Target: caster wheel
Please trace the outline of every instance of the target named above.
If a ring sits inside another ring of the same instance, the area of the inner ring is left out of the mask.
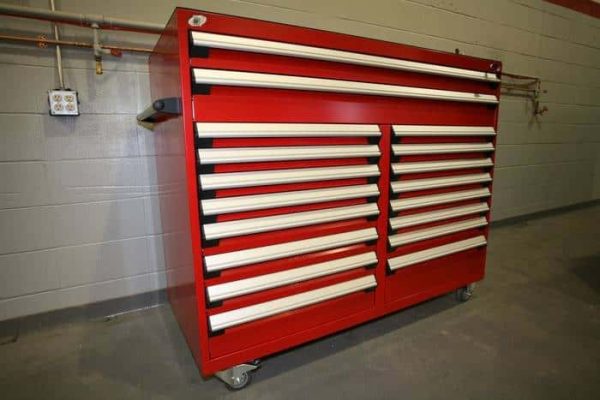
[[[237,391],[242,389],[246,387],[251,383],[252,379],[252,378],[251,374],[247,372],[243,372],[230,383],[226,384],[227,389],[231,391]]]
[[[223,381],[228,389],[232,391],[241,390],[250,384],[252,379],[251,371],[256,370],[260,365],[257,359],[255,362],[242,364],[237,365],[226,370],[219,371],[214,374],[222,381]]]
[[[474,284],[471,284],[464,287],[462,287],[456,290],[455,295],[456,295],[456,299],[461,302],[465,302],[469,300],[472,296],[474,291]]]

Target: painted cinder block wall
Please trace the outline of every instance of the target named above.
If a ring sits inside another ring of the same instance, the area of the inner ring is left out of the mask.
[[[134,116],[150,102],[146,56],[126,53],[122,59],[105,58],[105,75],[96,76],[90,51],[64,48],[66,84],[80,92],[82,116],[65,120],[47,115],[45,91],[57,86],[53,50],[0,42],[0,286],[0,320],[157,290],[165,286],[166,268],[162,251],[163,236],[158,209],[153,133],[137,125]],[[600,20],[538,0],[330,0],[180,1],[150,0],[58,0],[59,10],[100,14],[160,23],[165,23],[175,5],[289,23],[442,50],[501,60],[506,71],[540,77],[547,92],[542,99],[550,111],[539,119],[532,118],[531,107],[525,99],[506,97],[501,101],[493,216],[494,221],[600,198]],[[0,30],[4,33],[51,36],[48,23],[0,17]],[[151,47],[157,36],[109,32],[101,34],[104,41]],[[90,40],[90,30],[71,27],[62,29],[65,38]],[[46,0],[14,1],[11,3],[47,8]]]

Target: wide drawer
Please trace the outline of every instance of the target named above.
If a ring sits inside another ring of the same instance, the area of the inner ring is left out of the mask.
[[[478,238],[469,242],[469,246],[465,244],[462,250],[450,249],[438,249],[438,254],[425,253],[402,256],[390,260],[389,264],[395,268],[394,272],[386,277],[385,292],[386,303],[410,298],[424,292],[436,292],[440,288],[450,290],[466,284],[478,281],[483,278],[485,261],[485,245]]]
[[[297,333],[310,328],[335,321],[337,319],[374,308],[374,289],[377,284],[374,275],[368,275],[363,277],[291,296],[211,316],[209,322],[209,328],[212,332],[209,341],[210,353],[211,357],[216,357],[264,343],[274,339]]]
[[[325,276],[329,276],[342,272],[364,267],[372,266],[377,263],[377,257],[374,251],[368,252],[316,263],[271,273],[263,274],[247,278],[207,286],[207,297],[210,302],[220,301],[263,291],[299,282],[302,282]]]

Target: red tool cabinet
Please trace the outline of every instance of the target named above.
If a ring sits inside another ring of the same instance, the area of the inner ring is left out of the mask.
[[[470,285],[484,277],[499,90],[500,63],[348,35],[186,9],[176,9],[150,58],[151,95],[154,103],[139,119],[156,123],[154,135],[169,298],[176,317],[203,375],[216,374],[232,388],[244,387],[259,358],[344,329],[453,290],[468,298]]]

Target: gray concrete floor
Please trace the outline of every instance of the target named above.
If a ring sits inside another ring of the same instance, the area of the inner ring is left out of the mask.
[[[253,384],[241,392],[229,393],[217,379],[201,380],[169,308],[164,306],[101,320],[73,323],[21,335],[17,341],[0,346],[0,398],[5,399],[230,399],[492,399],[593,399],[600,392],[600,207],[596,206],[493,229],[490,242],[487,277],[477,288],[474,299],[459,305],[449,294],[391,316],[267,359],[255,375]]]

